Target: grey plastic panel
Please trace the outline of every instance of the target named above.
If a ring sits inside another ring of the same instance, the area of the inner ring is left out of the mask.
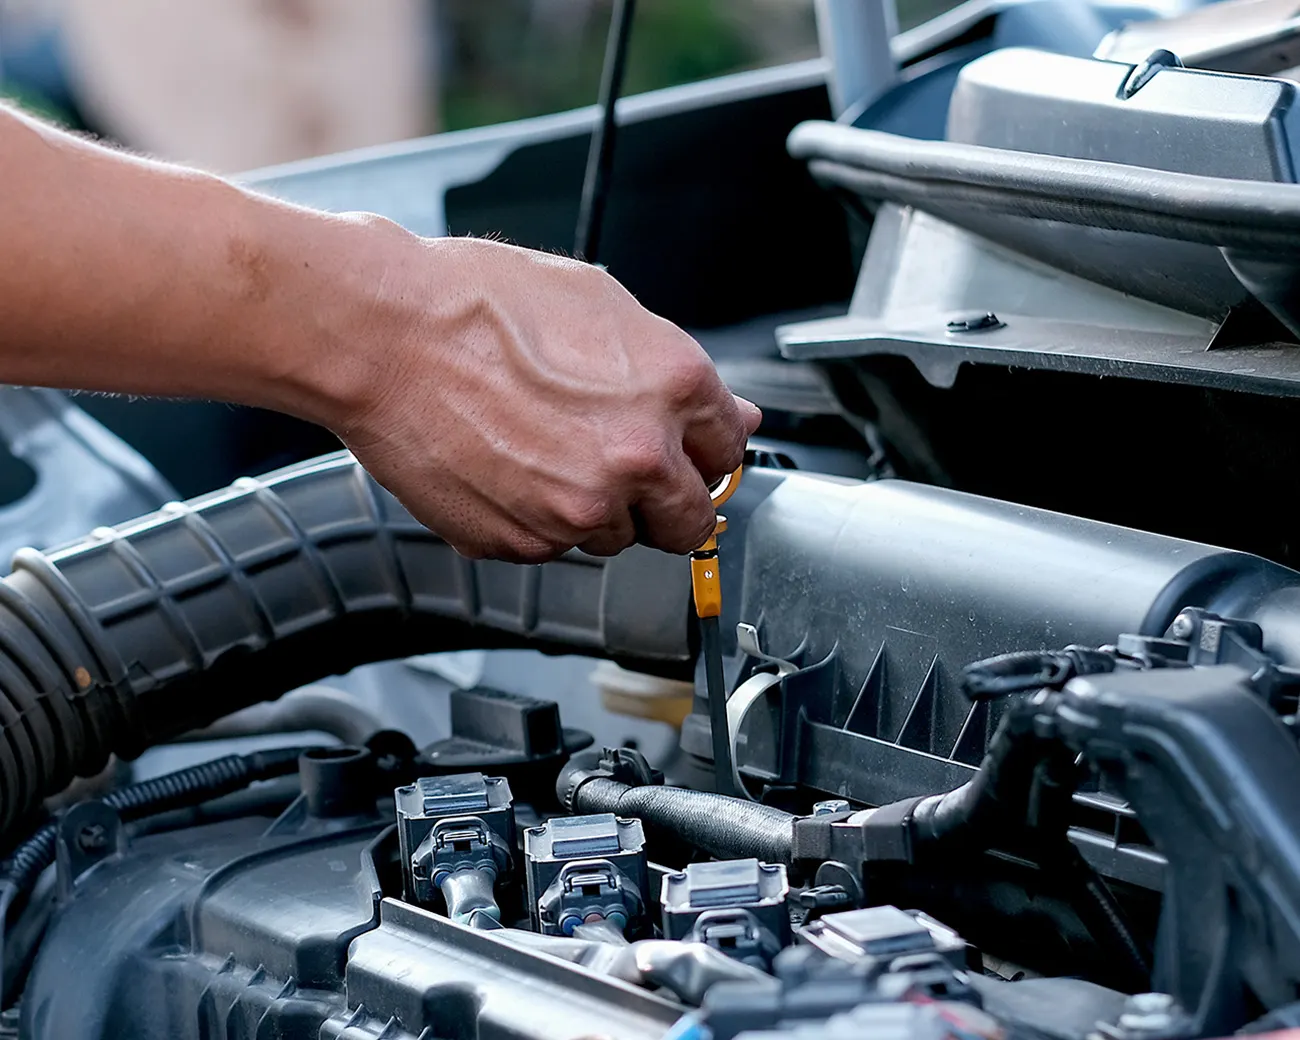
[[[1010,211],[983,210],[974,197],[903,198],[926,211],[923,215],[888,203],[879,211],[850,312],[844,317],[786,327],[778,334],[783,354],[793,358],[869,356],[882,353],[907,355],[935,385],[951,385],[959,365],[969,362],[1165,380],[1291,396],[1300,391],[1300,368],[1295,351],[1274,341],[1293,338],[1276,322],[1256,321],[1253,291],[1278,320],[1294,328],[1279,272],[1265,271],[1254,282],[1229,265],[1216,241],[1115,229],[1104,212],[1079,220],[1047,219],[1027,204]],[[1006,184],[1036,185],[1045,165],[1026,153],[1203,176],[1287,184],[1295,180],[1296,84],[1282,80],[1164,67],[1137,81],[1130,66],[1011,47],[965,65],[953,93],[947,136],[954,143],[991,148],[1009,172]],[[951,334],[946,325],[972,313],[995,313],[1002,325],[975,335]],[[853,164],[825,133],[810,153],[807,133],[795,149],[806,158]],[[1220,342],[1215,330],[1230,314],[1245,321]],[[1247,187],[1223,184],[1223,198],[1241,198]],[[1126,170],[1100,166],[1121,185]],[[927,175],[925,161],[916,157],[917,184]]]
[[[1008,47],[971,62],[963,69],[951,98],[947,137],[951,141],[1061,156],[1123,163],[1178,172],[1254,180],[1295,181],[1294,142],[1300,130],[1300,116],[1295,111],[1297,86],[1289,81],[1187,69],[1163,68],[1129,98],[1121,96],[1134,66]]]
[[[23,498],[0,507],[0,564],[4,570],[16,550],[23,547],[46,548],[71,540],[96,527],[118,523],[151,511],[178,496],[147,460],[81,410],[60,391],[0,385],[0,438],[14,456],[33,468],[37,484]]]
[[[957,690],[958,671],[969,662],[1013,649],[1049,648],[1075,642],[1093,646],[1111,642],[1122,632],[1162,633],[1182,605],[1225,601],[1234,587],[1267,583],[1290,585],[1300,581],[1294,573],[1247,555],[903,481],[883,481],[852,486],[826,484],[791,475],[760,505],[747,525],[743,619],[759,625],[765,651],[782,657],[805,645],[808,660],[816,660],[838,647],[843,680],[834,703],[824,704],[826,723],[951,759],[973,708]],[[919,720],[921,696],[933,699],[931,720],[919,730],[907,724]],[[963,758],[975,765],[984,752],[982,740]],[[867,685],[874,671],[879,685]]]
[[[251,171],[242,177],[244,183],[293,202],[337,212],[360,210],[381,214],[426,237],[447,234],[444,202],[448,188],[481,180],[514,151],[527,145],[589,134],[599,118],[595,105],[567,112],[455,132]],[[623,98],[616,109],[619,125],[653,119],[674,111],[713,106],[744,98],[824,82],[826,64],[819,59],[757,70]]]
[[[740,619],[757,626],[764,653],[792,661],[801,670],[772,689],[747,717],[737,745],[739,765],[752,777],[774,778],[782,744],[797,751],[781,778],[872,806],[952,788],[968,780],[1000,718],[1000,706],[970,703],[958,686],[965,664],[1008,651],[1111,644],[1123,632],[1162,634],[1182,606],[1192,605],[1266,623],[1266,644],[1286,664],[1300,663],[1300,575],[1250,555],[894,479],[866,484],[831,483],[788,473],[744,519],[744,555],[723,554],[722,567],[744,570]],[[1077,799],[1088,830],[1075,833],[1085,855],[1106,874],[1154,887],[1159,884],[1160,860],[1149,848],[1133,848],[1134,832],[1121,803],[1092,792]],[[709,757],[707,709],[699,702],[683,729],[683,747],[699,757]]]

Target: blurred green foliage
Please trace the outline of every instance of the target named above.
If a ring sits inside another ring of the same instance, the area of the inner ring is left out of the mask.
[[[612,4],[609,0],[492,0],[441,0],[438,37],[442,48],[441,73],[442,125],[445,130],[476,126],[579,107],[595,102]],[[626,74],[625,94],[700,80],[743,69],[803,59],[817,55],[815,24],[811,0],[642,0],[637,5]]]
[[[435,23],[438,129],[450,130],[486,125],[581,107],[596,101],[613,0],[428,0]],[[750,68],[770,66],[817,56],[818,50],[813,0],[638,0],[623,92],[630,94],[702,80]],[[56,122],[80,129],[78,117],[37,94],[0,82],[0,95]],[[909,28],[952,7],[959,0],[896,0],[901,28]]]
[[[37,92],[23,88],[13,84],[0,84],[0,100],[22,110],[60,126],[74,130],[83,129],[79,119],[72,113]]]

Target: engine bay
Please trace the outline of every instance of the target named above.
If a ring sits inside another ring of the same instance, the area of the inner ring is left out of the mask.
[[[564,723],[558,703],[478,686],[451,691],[449,735],[422,749],[393,729],[370,733],[361,745],[283,746],[236,754],[78,799],[15,846],[5,869],[5,993],[23,1036],[241,1037],[648,1036],[1206,1036],[1294,1021],[1300,891],[1292,785],[1300,764],[1293,728],[1300,673],[1290,667],[1300,576],[1255,557],[898,481],[856,482],[753,465],[731,504],[720,556],[727,596],[728,733],[738,794],[712,789],[708,703],[698,696],[667,777],[633,747],[603,747]],[[5,668],[49,680],[5,742],[6,792],[8,817],[30,820],[40,800],[130,749],[131,717],[149,719],[148,743],[162,743],[301,683],[420,646],[565,646],[671,677],[700,667],[689,633],[687,561],[640,549],[606,561],[575,554],[537,568],[463,560],[421,527],[342,453],[256,479],[45,553],[24,549],[3,591]]]
[[[1300,567],[1289,491],[1300,429],[1300,212],[1292,12],[1234,0],[1179,18],[1103,5],[972,4],[894,39],[890,76],[833,111],[853,68],[813,63],[623,99],[604,258],[639,300],[695,333],[732,389],[765,410],[712,551],[686,559],[638,547],[605,559],[574,551],[539,567],[461,558],[317,429],[197,404],[68,399],[54,392],[0,388],[0,435],[37,473],[29,504],[0,509],[0,539],[16,551],[0,599],[0,1040],[578,1040],[975,1040],[1188,1040],[1300,1030]],[[423,234],[496,233],[539,248],[565,249],[595,112],[571,113],[248,176],[254,187],[323,209],[380,211]],[[698,575],[706,571],[716,612],[703,625]]]

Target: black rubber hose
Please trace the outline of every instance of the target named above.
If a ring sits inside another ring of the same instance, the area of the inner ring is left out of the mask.
[[[1037,845],[1029,852],[1053,883],[1062,892],[1089,933],[1107,951],[1115,984],[1136,991],[1150,982],[1150,960],[1109,889],[1068,838],[1069,811],[1077,781],[1074,753],[1059,741],[1038,738],[1033,711],[1012,709],[1002,720],[976,776],[956,789],[918,802],[910,817],[911,846],[920,857],[958,861],[971,851],[1010,846],[1007,851],[1017,852],[1016,843],[1028,837]]]
[[[255,703],[368,662],[439,650],[515,646],[612,657],[642,669],[672,672],[690,661],[687,563],[642,549],[606,561],[574,553],[541,568],[468,561],[421,526],[346,453],[338,453],[201,497],[45,554],[23,549],[0,587],[0,838],[46,797],[77,776],[95,775],[113,753],[126,757]]]
[[[275,779],[296,772],[303,748],[293,747],[227,756],[113,790],[102,797],[102,802],[118,812],[124,822],[132,822],[194,807],[246,789],[258,782]],[[20,935],[10,934],[6,920],[12,908],[28,901],[42,873],[56,860],[57,822],[49,822],[20,844],[0,869],[0,995],[7,1004],[13,985],[22,980],[13,973],[26,967],[28,953],[38,944],[44,921],[28,925],[26,934],[21,934],[22,922],[27,915],[20,916]]]
[[[1045,827],[1065,837],[1071,796],[1060,781],[1047,788],[1057,795],[1050,800],[1034,797],[1045,789],[1040,780],[1065,776],[1068,784],[1075,758],[1060,744],[1036,739],[1033,712],[1012,709],[1003,717],[973,778],[953,790],[921,800],[910,814],[911,845],[922,855],[932,848],[944,856],[956,845],[987,847],[1022,834],[1027,827]]]
[[[1059,690],[1071,679],[1079,675],[1114,671],[1116,664],[1116,655],[1085,647],[1072,646],[1060,651],[1022,651],[1002,654],[967,665],[962,672],[960,684],[963,693],[972,701],[993,700],[1014,694],[1031,692],[1045,687]]]
[[[1263,253],[1300,253],[1300,185],[1228,179],[950,142],[925,141],[819,121],[797,125],[787,141],[791,156],[809,161],[809,171],[818,181],[872,200],[885,200],[926,210],[954,206],[999,214],[1153,235],[1170,239]]]
[[[244,755],[231,755],[115,789],[102,796],[101,801],[120,815],[125,823],[174,810],[194,806],[246,788],[257,782],[296,772],[303,747],[264,750]],[[0,870],[0,919],[19,898],[29,892],[41,873],[55,861],[57,821],[42,826],[30,837],[18,845]]]
[[[794,815],[775,808],[732,797],[682,788],[655,786],[634,787],[606,777],[594,777],[569,790],[565,801],[568,808],[577,814],[612,813],[618,816],[639,818],[647,828],[669,835],[709,854],[721,858],[756,858],[769,863],[791,863]],[[563,776],[557,787],[565,789]]]

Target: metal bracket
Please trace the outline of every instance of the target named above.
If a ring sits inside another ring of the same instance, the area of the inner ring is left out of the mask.
[[[72,806],[60,818],[56,834],[56,866],[59,897],[62,901],[71,898],[77,882],[88,871],[102,861],[125,851],[126,841],[121,818],[117,812],[100,800],[91,800]]]

